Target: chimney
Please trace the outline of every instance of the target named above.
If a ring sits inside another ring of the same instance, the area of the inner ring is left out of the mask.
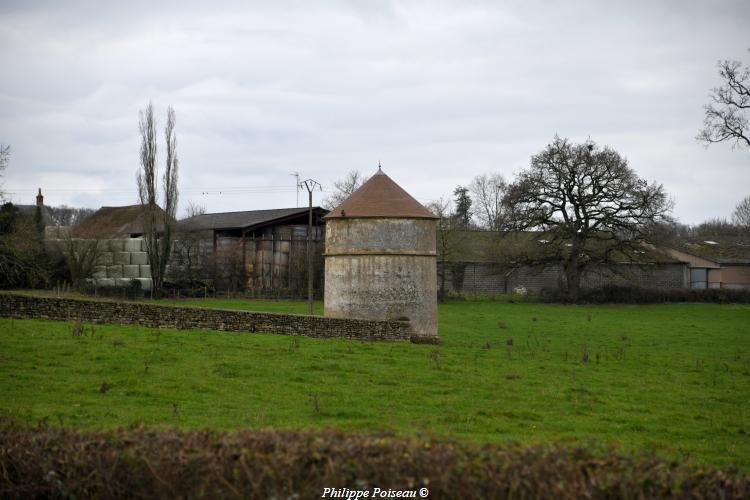
[[[38,194],[36,197],[36,205],[43,208],[44,204],[44,198],[41,191],[41,188],[39,188]]]

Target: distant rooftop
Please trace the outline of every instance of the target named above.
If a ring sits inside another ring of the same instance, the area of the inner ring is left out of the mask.
[[[343,202],[326,216],[327,219],[335,218],[356,217],[414,218],[437,219],[437,217],[428,210],[383,172],[380,166],[377,172],[357,190],[353,193]]]
[[[674,248],[691,255],[715,262],[719,264],[750,264],[750,236],[746,235],[737,234],[735,235],[712,235],[711,239],[699,238],[682,238],[675,242]]]
[[[127,238],[143,234],[143,209],[141,204],[127,206],[113,207],[102,207],[73,228],[73,236],[79,238],[96,239]],[[163,224],[158,227],[158,231],[163,231]],[[159,211],[163,212],[160,206]]]

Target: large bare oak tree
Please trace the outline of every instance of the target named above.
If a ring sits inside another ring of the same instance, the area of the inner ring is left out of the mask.
[[[139,128],[141,137],[140,168],[137,175],[137,180],[140,203],[143,209],[144,223],[144,236],[152,277],[153,295],[158,296],[162,289],[168,261],[171,254],[175,218],[178,199],[178,161],[176,153],[175,118],[174,109],[169,105],[167,112],[167,121],[164,132],[166,145],[165,171],[162,179],[163,189],[163,211],[159,209],[156,123],[154,116],[153,106],[150,102],[147,107],[139,112]]]
[[[538,231],[531,240],[536,250],[522,252],[522,265],[561,265],[564,275],[567,295],[570,300],[577,300],[583,274],[591,266],[607,265],[626,260],[636,260],[656,226],[669,221],[672,204],[662,185],[642,180],[628,165],[627,160],[609,147],[600,148],[591,140],[581,144],[575,144],[556,136],[554,141],[532,158],[528,169],[520,173],[505,197],[506,213],[505,228],[514,231]]]
[[[713,88],[709,96],[711,102],[704,106],[705,113],[703,127],[696,138],[707,145],[727,141],[732,142],[732,147],[750,147],[750,130],[748,120],[750,113],[750,67],[744,65],[739,61],[733,61],[725,60],[718,63],[718,72],[723,82],[721,86]]]

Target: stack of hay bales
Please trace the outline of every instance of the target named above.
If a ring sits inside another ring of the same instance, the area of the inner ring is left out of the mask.
[[[145,245],[145,241],[141,238],[129,238],[127,239],[113,239],[99,240],[97,261],[91,280],[96,287],[125,287],[132,286],[133,279],[140,282],[141,289],[147,291],[152,287],[151,271]],[[47,226],[45,230],[45,243],[48,248],[54,248],[63,253],[68,249],[71,242],[71,233],[70,227],[62,226]],[[96,240],[85,240],[74,238],[72,242],[85,241],[92,242]]]
[[[152,285],[150,265],[148,263],[148,256],[145,250],[145,242],[141,237],[131,239],[123,239],[105,240],[100,243],[101,248],[94,271],[93,277],[96,287],[103,287],[130,286],[133,280],[139,280],[142,290],[150,290]]]

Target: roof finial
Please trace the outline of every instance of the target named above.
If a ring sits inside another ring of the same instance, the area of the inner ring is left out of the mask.
[[[382,168],[380,160],[379,159],[378,166],[378,173],[377,171],[376,175],[380,174],[383,174]]]

